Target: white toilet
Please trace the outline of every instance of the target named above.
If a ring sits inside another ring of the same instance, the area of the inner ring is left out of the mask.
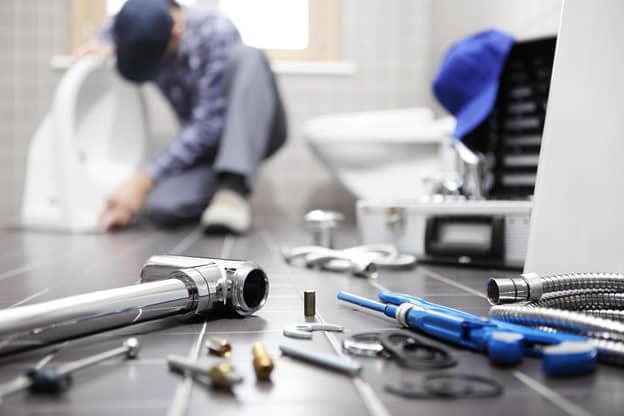
[[[56,90],[50,110],[37,130],[30,146],[27,162],[26,180],[22,211],[22,224],[28,228],[69,232],[96,232],[102,230],[98,223],[98,214],[103,207],[110,193],[135,171],[141,164],[146,153],[148,132],[143,101],[139,89],[120,78],[111,62],[91,55],[80,60],[65,73]]]
[[[306,122],[303,128],[303,136],[318,159],[359,199],[373,199],[420,198],[430,193],[430,179],[439,179],[455,169],[454,153],[452,149],[452,135],[455,125],[453,117],[435,119],[432,111],[426,108],[413,108],[370,112],[349,113],[319,117]]]

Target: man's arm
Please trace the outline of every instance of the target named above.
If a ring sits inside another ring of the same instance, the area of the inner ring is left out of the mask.
[[[151,162],[147,166],[146,171],[156,180],[182,170],[192,165],[202,156],[217,145],[223,130],[226,104],[224,76],[223,72],[227,63],[229,52],[233,46],[231,40],[223,37],[219,37],[213,41],[209,48],[210,53],[209,60],[204,66],[203,73],[197,85],[198,91],[194,101],[190,118],[182,127],[176,138]]]

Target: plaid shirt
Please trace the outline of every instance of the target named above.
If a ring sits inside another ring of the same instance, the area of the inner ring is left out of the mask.
[[[146,171],[156,180],[183,170],[192,165],[200,158],[217,147],[223,128],[226,102],[223,74],[230,50],[241,42],[240,34],[231,21],[216,9],[207,7],[182,8],[185,18],[185,27],[175,55],[164,60],[155,81],[173,107],[182,126],[175,139],[147,164]],[[110,39],[112,21],[104,29],[100,37],[105,40]]]

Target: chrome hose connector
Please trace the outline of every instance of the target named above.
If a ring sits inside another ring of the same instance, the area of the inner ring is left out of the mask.
[[[175,278],[184,282],[189,292],[193,294],[193,315],[203,315],[220,307],[229,308],[240,316],[248,316],[262,308],[266,302],[269,292],[269,281],[265,272],[255,263],[246,261],[179,256],[160,255],[151,257],[145,264],[141,273],[141,282],[147,282]]]
[[[624,292],[624,275],[617,273],[577,273],[553,275],[542,277],[534,273],[525,273],[518,277],[510,278],[497,278],[491,277],[486,284],[488,301],[493,305],[526,301],[538,301],[543,294],[568,291],[581,291],[598,290],[602,292]]]
[[[513,303],[530,300],[536,300],[540,299],[543,293],[543,286],[542,279],[536,273],[528,273],[512,278],[498,278],[490,277],[486,285],[487,297],[491,305],[495,305],[509,303]]]

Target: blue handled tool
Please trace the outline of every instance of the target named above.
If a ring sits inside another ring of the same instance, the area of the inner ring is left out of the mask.
[[[421,298],[404,294],[384,292],[379,293],[379,302],[345,292],[339,292],[337,296],[339,300],[377,311],[396,319],[402,325],[439,339],[453,343],[469,349],[485,352],[495,364],[512,365],[520,363],[525,355],[542,358],[543,370],[546,375],[551,376],[577,375],[593,371],[597,356],[597,350],[584,336],[549,332],[493,319],[486,320],[465,312],[429,302]]]

